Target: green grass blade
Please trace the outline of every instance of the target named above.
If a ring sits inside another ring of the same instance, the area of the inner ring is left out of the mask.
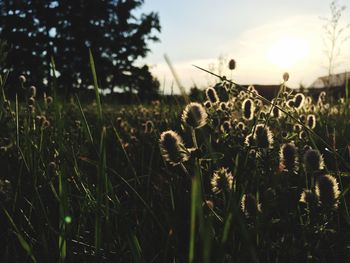
[[[95,93],[96,97],[97,109],[100,122],[101,120],[102,122],[102,107],[100,98],[98,81],[97,76],[94,60],[93,55],[91,49],[89,49],[89,59],[90,63],[91,71],[93,78]]]
[[[37,262],[35,257],[34,256],[32,251],[32,247],[30,245],[24,238],[20,233],[19,230],[14,222],[12,218],[5,208],[3,208],[3,210],[7,218],[15,230],[15,233],[18,239],[18,240],[22,247],[27,253],[31,258],[33,262]]]
[[[194,262],[195,250],[195,243],[196,223],[196,211],[197,211],[196,207],[199,200],[197,199],[199,190],[199,181],[197,177],[194,177],[192,180],[191,200],[191,210],[190,229],[190,234],[189,253],[189,263],[190,263]]]

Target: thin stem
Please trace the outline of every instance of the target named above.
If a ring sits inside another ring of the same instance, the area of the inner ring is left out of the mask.
[[[198,146],[196,138],[195,129],[193,128],[191,128],[191,132],[193,144],[196,149],[198,149]]]

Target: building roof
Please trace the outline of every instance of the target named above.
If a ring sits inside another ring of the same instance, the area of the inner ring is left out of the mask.
[[[333,74],[329,76],[323,76],[318,78],[311,84],[309,88],[318,88],[335,87],[344,86],[347,78],[349,82],[350,80],[350,74],[349,72],[345,72],[343,73]]]

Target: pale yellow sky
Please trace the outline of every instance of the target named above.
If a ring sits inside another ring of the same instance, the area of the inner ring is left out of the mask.
[[[211,63],[217,64],[220,54],[228,59],[232,58],[237,61],[237,67],[232,76],[234,81],[245,84],[277,84],[281,82],[283,72],[288,71],[290,75],[289,86],[298,88],[300,83],[308,87],[318,76],[327,75],[327,63],[324,51],[322,23],[320,16],[327,16],[329,2],[322,0],[323,10],[311,13],[298,11],[275,19],[271,18],[249,26],[234,30],[230,33],[223,32],[222,41],[218,41],[219,35],[215,35],[215,40],[211,39],[211,35],[202,36],[203,31],[194,32],[194,37],[190,42],[186,42],[188,38],[182,39],[179,35],[172,41],[178,41],[178,45],[169,45],[166,37],[166,43],[153,44],[152,53],[145,61],[152,66],[152,71],[162,84],[165,83],[165,91],[169,92],[174,80],[162,56],[166,52],[172,62],[185,88],[192,87],[194,82],[203,89],[215,80],[192,66],[194,64],[207,69]],[[339,72],[350,71],[350,40],[342,46],[341,65],[334,71]],[[342,24],[350,23],[350,10],[346,9],[342,18]],[[196,42],[196,37],[202,39],[206,37],[208,41],[202,44]],[[227,71],[225,75],[230,77],[231,73]],[[178,92],[177,87],[173,92]]]

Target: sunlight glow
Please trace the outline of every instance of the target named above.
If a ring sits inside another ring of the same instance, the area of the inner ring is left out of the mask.
[[[299,38],[287,37],[289,38],[282,38],[275,42],[267,52],[267,57],[268,61],[278,67],[286,69],[293,66],[299,62],[306,57],[309,51],[309,46],[308,42],[303,39]]]

